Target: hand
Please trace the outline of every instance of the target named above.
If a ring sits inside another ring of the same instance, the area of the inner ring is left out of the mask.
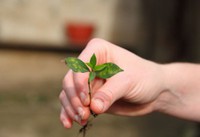
[[[161,93],[161,92],[165,90],[162,74],[162,69],[161,65],[145,60],[126,50],[103,40],[99,39],[92,39],[88,44],[81,54],[80,54],[79,58],[85,62],[89,62],[89,60],[93,53],[95,53],[97,57],[97,64],[101,64],[107,62],[112,62],[116,64],[121,67],[124,71],[117,74],[109,79],[105,80],[97,79],[93,82],[92,87],[92,96],[90,100],[88,93],[87,81],[88,79],[88,74],[84,73],[74,73],[70,70],[66,75],[63,81],[63,89],[61,92],[59,97],[62,105],[61,111],[60,118],[62,122],[66,128],[71,128],[73,121],[75,121],[82,125],[86,123],[90,115],[90,109],[97,114],[106,112],[118,115],[132,116],[143,115],[151,112],[157,109],[157,105],[156,100]]]

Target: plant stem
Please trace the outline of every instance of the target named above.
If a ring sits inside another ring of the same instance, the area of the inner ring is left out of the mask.
[[[88,128],[88,126],[93,125],[91,123],[93,119],[90,119],[87,123],[87,124],[82,127],[79,131],[79,135],[81,133],[83,133],[83,137],[87,136],[86,135],[86,131]],[[90,83],[88,79],[88,81],[89,95],[91,101],[91,81]],[[94,118],[98,115],[96,114],[90,109],[91,116],[92,114]]]
[[[91,88],[91,83],[88,81],[89,94],[89,97],[91,101],[91,91],[92,93]],[[90,109],[90,113],[94,116],[92,117],[96,117],[98,115],[96,114]]]
[[[91,98],[91,85],[89,81],[88,82],[89,94],[90,100]]]

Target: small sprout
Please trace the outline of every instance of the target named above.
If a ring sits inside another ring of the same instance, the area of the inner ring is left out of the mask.
[[[106,63],[98,65],[97,66],[97,61],[96,56],[94,53],[90,59],[90,62],[86,63],[85,63],[81,60],[77,58],[71,57],[66,58],[65,61],[65,62],[69,68],[73,70],[75,72],[80,72],[82,73],[89,72],[88,80],[88,84],[90,99],[91,97],[91,82],[96,78],[106,79],[111,77],[120,72],[123,71],[120,67],[113,63]],[[83,132],[83,136],[85,136],[86,131],[88,128],[87,126],[91,124],[89,123],[88,123],[80,129],[80,132]],[[94,117],[98,116],[91,110],[90,110],[93,117]]]

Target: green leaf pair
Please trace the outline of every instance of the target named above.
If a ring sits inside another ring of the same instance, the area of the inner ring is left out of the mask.
[[[81,60],[77,58],[71,57],[69,57],[65,59],[65,64],[66,62],[67,66],[75,72],[80,72],[82,73],[89,72],[89,77],[88,82],[89,82],[93,81],[96,77],[100,78],[105,79],[109,78],[122,71],[123,71],[120,67],[113,63],[106,63],[99,65],[97,65],[97,61],[96,56],[94,53],[91,58],[89,63],[85,63]]]

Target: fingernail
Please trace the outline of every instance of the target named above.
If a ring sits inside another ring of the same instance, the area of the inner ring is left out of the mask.
[[[81,119],[79,115],[75,115],[74,117],[75,121],[77,121],[79,124],[81,121]]]
[[[89,101],[88,103],[89,99],[84,92],[81,92],[80,95],[81,100],[84,105],[88,105]]]
[[[95,104],[98,108],[101,113],[104,109],[104,102],[100,99],[95,99],[94,102]]]
[[[81,101],[84,102],[86,98],[86,97],[85,93],[81,92],[80,95]]]
[[[69,128],[70,126],[68,122],[66,121],[64,121],[63,125],[64,123],[64,127]]]
[[[78,113],[81,118],[82,120],[83,118],[85,113],[83,109],[84,108],[78,107],[77,112],[78,110]]]
[[[63,123],[64,127],[69,128],[71,127],[70,123],[66,120],[64,120]]]

